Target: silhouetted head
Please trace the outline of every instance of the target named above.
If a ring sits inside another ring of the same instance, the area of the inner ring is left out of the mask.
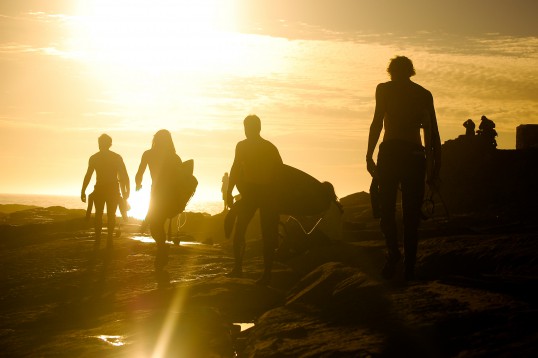
[[[331,202],[335,202],[341,213],[342,212],[343,214],[343,207],[340,202],[336,194],[334,187],[330,182],[325,181],[323,182],[322,183],[323,187],[326,191],[326,193]]]
[[[408,58],[404,56],[395,56],[390,62],[387,70],[392,80],[407,79],[415,75],[416,73],[412,61]]]
[[[106,134],[102,134],[98,139],[98,145],[100,150],[107,150],[111,147],[112,143],[112,138],[108,135]]]
[[[259,137],[260,136],[261,128],[261,122],[260,118],[256,115],[248,115],[244,120],[244,129],[246,137],[249,138]]]
[[[324,181],[322,184],[327,193],[331,199],[332,200],[337,200],[337,198],[334,187],[331,182]]]
[[[152,143],[152,149],[160,152],[167,153],[165,152],[175,153],[175,146],[174,146],[171,134],[168,130],[162,129],[155,133]]]

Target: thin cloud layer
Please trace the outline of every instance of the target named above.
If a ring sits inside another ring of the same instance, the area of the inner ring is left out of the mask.
[[[500,148],[515,148],[515,126],[525,123],[538,123],[538,38],[534,35],[517,36],[504,31],[505,25],[495,27],[497,34],[481,34],[460,29],[456,23],[436,30],[425,25],[419,29],[375,26],[374,21],[385,5],[362,1],[318,1],[305,14],[298,10],[310,6],[302,1],[290,3],[278,0],[256,9],[246,4],[242,11],[255,15],[238,25],[239,32],[227,31],[217,38],[199,37],[204,46],[167,37],[161,42],[145,47],[135,43],[124,52],[91,53],[92,48],[76,40],[76,15],[67,11],[11,11],[0,17],[0,74],[2,78],[0,102],[0,166],[15,169],[0,182],[0,191],[26,190],[17,177],[37,165],[44,183],[61,182],[76,192],[89,154],[96,150],[95,140],[100,133],[110,132],[114,139],[114,148],[123,155],[129,168],[136,168],[140,156],[156,130],[166,127],[173,132],[180,155],[198,160],[201,186],[211,187],[231,165],[235,143],[243,138],[242,119],[249,113],[259,113],[263,124],[262,134],[277,144],[286,161],[334,184],[340,196],[367,189],[369,182],[362,159],[366,150],[367,133],[373,113],[375,85],[388,80],[386,69],[389,59],[396,55],[406,55],[414,61],[417,72],[416,81],[433,92],[443,141],[464,133],[463,123],[468,117],[477,120],[484,114],[496,121]],[[71,167],[59,169],[59,177],[41,165],[60,154]],[[357,25],[350,22],[355,10],[359,11]],[[418,1],[433,12],[432,2]],[[470,7],[472,13],[477,7],[457,1],[458,5]],[[480,19],[479,24],[485,29],[490,20]],[[516,28],[523,35],[525,26]]]

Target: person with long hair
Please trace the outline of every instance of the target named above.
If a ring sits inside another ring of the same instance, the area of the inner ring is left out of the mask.
[[[157,250],[154,264],[156,272],[160,277],[166,275],[164,269],[168,261],[168,252],[169,248],[166,242],[166,238],[165,223],[168,218],[166,210],[168,198],[168,182],[170,179],[170,172],[177,164],[182,162],[180,157],[177,155],[171,134],[168,130],[162,129],[155,133],[152,143],[151,149],[147,150],[143,153],[139,167],[135,177],[136,189],[138,192],[142,187],[142,179],[147,166],[149,169],[152,182],[149,210],[146,219],[149,224],[151,234],[157,245]]]
[[[418,240],[418,229],[420,221],[421,205],[424,197],[425,181],[433,188],[437,186],[440,171],[441,145],[432,93],[409,79],[416,73],[410,58],[397,56],[391,60],[387,70],[391,78],[390,82],[380,83],[376,89],[376,106],[370,129],[366,158],[367,170],[378,181],[380,210],[380,226],[386,242],[387,256],[381,275],[386,279],[391,279],[395,274],[397,264],[401,257],[399,249],[395,210],[398,187],[401,187],[403,220],[404,274],[406,280],[414,280]],[[378,152],[377,166],[372,157],[383,127],[384,136]],[[424,133],[424,146],[421,137],[421,128]]]

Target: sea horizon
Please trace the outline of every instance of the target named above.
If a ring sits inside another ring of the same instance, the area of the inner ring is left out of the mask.
[[[80,197],[76,196],[53,194],[28,194],[0,193],[0,204],[6,205],[10,204],[43,207],[60,206],[69,209],[86,209],[87,204],[81,201]],[[213,201],[191,200],[187,206],[186,211],[191,212],[198,212],[213,215],[217,214],[223,211],[223,203],[219,201]],[[135,216],[138,219],[144,219]]]

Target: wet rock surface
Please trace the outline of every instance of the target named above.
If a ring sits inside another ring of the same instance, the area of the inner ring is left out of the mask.
[[[260,243],[254,228],[247,245],[245,271],[242,278],[225,277],[233,263],[231,243],[217,235],[222,217],[204,216],[190,222],[193,226],[184,229],[183,238],[212,239],[213,245],[184,242],[179,246],[171,246],[167,269],[169,285],[159,285],[153,269],[155,248],[147,234],[138,233],[139,223],[133,222],[115,239],[113,249],[93,251],[93,231],[75,211],[57,221],[4,226],[0,232],[0,288],[0,345],[7,356],[129,357],[137,356],[240,357],[389,357],[398,356],[441,357],[468,356],[472,357],[535,356],[537,351],[535,322],[538,318],[534,288],[538,275],[536,226],[501,223],[482,217],[465,216],[449,222],[432,220],[424,223],[419,250],[416,281],[405,282],[399,273],[393,281],[381,280],[380,271],[384,258],[384,243],[376,229],[377,221],[368,216],[368,196],[358,195],[342,200],[348,203],[346,230],[342,241],[318,241],[303,252],[276,263],[271,283],[268,287],[255,285],[263,266]],[[242,331],[238,323],[254,323],[252,327]],[[50,217],[56,217],[58,209],[51,209]],[[44,215],[43,209],[34,215]]]

